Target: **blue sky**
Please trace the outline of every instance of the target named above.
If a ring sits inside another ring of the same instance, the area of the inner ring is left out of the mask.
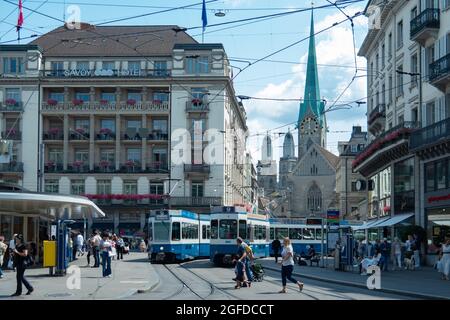
[[[205,42],[223,43],[229,57],[245,59],[262,57],[302,38],[309,35],[310,12],[308,11],[215,32],[221,27],[208,28],[205,37]],[[270,58],[291,63],[261,62],[247,69],[234,80],[235,88],[238,95],[290,99],[301,98],[304,90],[305,66],[308,42],[307,40]],[[317,36],[316,43],[318,64],[327,65],[319,67],[319,78],[322,96],[328,101],[334,101],[351,80],[355,71],[351,29],[348,21]],[[81,10],[81,18],[82,22],[99,23],[115,19],[201,2],[200,0],[131,0],[126,2],[115,0],[96,0],[95,2],[86,0],[65,0],[65,7],[75,3]],[[264,131],[296,121],[299,102],[280,102],[253,100],[248,100],[243,102],[247,110],[248,122],[251,132],[249,143],[254,159],[260,159],[260,147]],[[211,24],[310,7],[311,1],[277,0],[221,0],[207,5],[208,24]],[[337,141],[349,138],[352,125],[360,125],[366,130],[366,106],[327,113],[329,131],[327,148],[332,152],[337,153]],[[130,25],[145,24],[175,24],[185,27],[201,26],[201,5],[192,8],[173,11],[117,23]],[[58,27],[59,22],[24,9],[25,22],[22,37],[38,33],[44,33]],[[7,17],[15,8],[13,4],[0,0],[0,42],[16,39],[16,30],[11,30],[17,21],[17,10]],[[64,19],[64,0],[23,0],[23,5],[59,19]],[[344,15],[335,8],[315,9],[315,26],[316,32],[344,19]],[[339,100],[338,104],[366,97],[365,70],[359,70],[357,79]],[[358,51],[367,31],[367,19],[363,17],[354,18],[356,46]],[[282,140],[276,132],[287,132],[288,126],[274,131],[274,154],[276,159],[281,151]],[[344,11],[349,15],[364,9],[367,1],[349,5]],[[359,57],[357,61],[359,68],[366,69],[365,59]],[[201,35],[198,29],[189,33],[201,42]],[[315,7],[329,3],[324,0],[315,0]],[[219,10],[224,11],[226,17],[217,17],[213,14]],[[244,67],[245,63],[232,62],[237,66]],[[7,0],[16,3],[19,0]]]

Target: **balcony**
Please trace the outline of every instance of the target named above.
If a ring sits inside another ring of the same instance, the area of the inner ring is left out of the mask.
[[[184,170],[185,174],[188,178],[191,176],[200,176],[209,175],[210,171],[210,166],[207,164],[185,164],[184,166]]]
[[[223,205],[223,198],[221,197],[170,197],[165,200],[166,203],[171,206],[176,206],[197,207],[221,206]]]
[[[360,173],[366,177],[377,171],[377,169],[381,168],[395,160],[401,158],[409,153],[409,137],[411,133],[420,128],[420,122],[404,122],[381,134],[362,151],[358,154],[353,162],[353,170]]]
[[[138,132],[135,130],[127,130],[126,132],[122,133],[122,138],[123,140],[132,141],[141,141],[142,139],[142,135]]]
[[[142,173],[142,167],[140,163],[128,161],[125,163],[120,165],[119,173]]]
[[[23,102],[12,100],[14,99],[8,99],[2,103],[1,101],[0,104],[0,112],[22,112],[23,110]]]
[[[201,100],[197,99],[193,99],[192,101],[187,101],[186,104],[186,112],[191,113],[198,113],[207,112],[209,111],[209,107],[207,104],[203,104]]]
[[[158,113],[162,112],[167,113],[169,110],[169,103],[165,101],[162,102],[158,101],[151,101],[137,102],[132,104],[125,102],[104,101],[86,102],[81,103],[79,102],[74,103],[73,101],[69,102],[64,102],[46,101],[42,103],[42,111],[45,113],[77,112],[86,113],[113,113],[120,112],[124,113],[131,112],[153,112]]]
[[[80,161],[75,161],[75,162],[68,165],[67,170],[68,173],[88,173],[90,172],[89,165],[87,165]]]
[[[169,138],[168,133],[164,133],[160,131],[154,131],[151,133],[149,133],[147,139],[150,141],[167,141]]]
[[[410,149],[415,152],[424,159],[428,156],[436,157],[440,155],[444,155],[450,153],[450,118],[445,119],[429,126],[423,128],[412,133],[410,137]]]
[[[428,8],[423,11],[416,17],[411,20],[410,25],[410,39],[417,42],[421,45],[424,46],[427,39],[431,37],[436,38],[438,34],[440,26],[440,10],[433,8]]]
[[[144,78],[165,78],[171,76],[171,71],[166,69],[69,69],[65,70],[43,70],[43,75],[48,78],[76,78],[81,79],[86,78],[90,79],[95,78]]]
[[[95,165],[94,168],[94,172],[97,173],[115,173],[116,171],[115,165],[114,165],[109,162],[100,162],[100,163]]]
[[[108,129],[101,129],[96,135],[96,140],[101,141],[114,141],[115,139],[115,133]]]
[[[8,130],[3,132],[1,132],[1,137],[2,139],[11,140],[20,140],[22,139],[22,135],[21,132],[15,131],[13,128],[12,130]]]
[[[369,131],[373,134],[376,135],[384,130],[385,126],[385,120],[386,116],[385,115],[386,105],[384,104],[378,104],[371,112],[369,115],[368,126]]]
[[[168,168],[168,164],[163,162],[154,162],[152,163],[147,165],[145,172],[148,173],[167,173],[169,172]]]
[[[49,162],[45,164],[44,168],[44,172],[47,173],[63,173],[64,171],[63,164],[61,163],[57,163]]]
[[[70,133],[69,138],[69,140],[88,141],[89,141],[90,137],[90,134],[84,130],[80,129],[76,129],[75,131]]]
[[[64,140],[64,135],[62,131],[63,130],[55,129],[51,129],[47,131],[44,131],[43,136],[43,140],[61,141]]]
[[[430,84],[436,87],[441,91],[446,92],[446,88],[450,83],[450,54],[447,54],[434,62],[430,64],[429,69],[430,69],[429,80]]]
[[[24,171],[22,162],[11,161],[10,163],[1,163],[0,166],[0,173],[23,173]]]

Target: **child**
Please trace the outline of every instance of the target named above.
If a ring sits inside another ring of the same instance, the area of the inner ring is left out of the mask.
[[[244,286],[246,286],[250,287],[251,284],[250,283],[247,279],[245,271],[245,264],[239,260],[235,260],[235,270],[236,278],[234,279],[236,282],[235,290],[241,288],[243,283],[244,283]]]

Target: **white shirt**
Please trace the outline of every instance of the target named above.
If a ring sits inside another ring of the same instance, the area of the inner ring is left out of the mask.
[[[82,235],[80,234],[78,234],[76,240],[76,242],[78,246],[82,246],[83,245],[84,239]]]
[[[282,259],[283,257],[282,266],[296,265],[295,264],[293,256],[294,254],[293,250],[292,245],[289,245],[284,247],[281,253]],[[287,257],[290,252],[289,258],[287,258]]]
[[[107,252],[111,250],[112,244],[110,240],[101,240],[100,245],[100,247],[103,252]]]
[[[14,250],[15,248],[15,242],[13,238],[11,241],[10,239],[9,245],[9,249]]]
[[[92,240],[93,240],[93,245],[95,246],[99,246],[101,239],[102,238],[98,235],[95,235]]]

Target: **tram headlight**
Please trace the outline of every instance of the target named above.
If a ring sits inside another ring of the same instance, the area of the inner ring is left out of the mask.
[[[164,247],[162,245],[160,248],[160,251],[163,251],[164,249]]]

